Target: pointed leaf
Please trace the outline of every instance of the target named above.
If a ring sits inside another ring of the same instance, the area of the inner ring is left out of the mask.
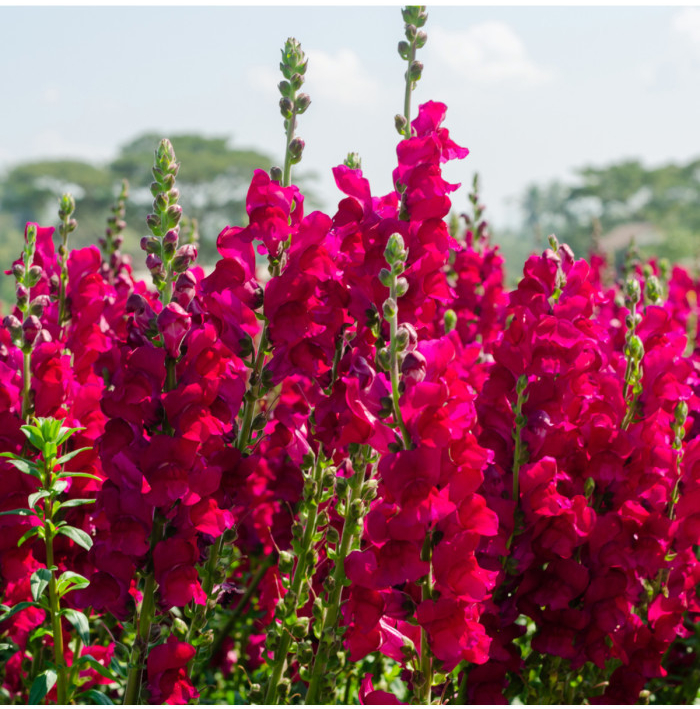
[[[75,507],[87,504],[91,504],[96,502],[96,499],[82,499],[84,498],[79,499],[70,499],[61,503],[60,507],[63,508],[71,507]]]
[[[65,571],[59,578],[57,582],[57,591],[60,597],[71,591],[86,588],[91,583],[88,579],[81,575],[71,571]]]
[[[37,601],[47,588],[52,577],[52,572],[46,568],[40,568],[31,575],[30,584],[31,593],[34,600]]]
[[[68,485],[68,480],[60,480],[56,479],[53,484],[53,491],[59,494],[65,491]]]
[[[93,688],[79,695],[76,699],[85,699],[89,703],[103,705],[114,705],[114,702],[105,694],[94,688]]]
[[[58,430],[58,438],[56,442],[59,446],[66,442],[73,434],[79,431],[84,430],[85,427],[66,428],[65,427]]]
[[[59,478],[73,477],[77,477],[90,478],[98,481],[103,482],[103,479],[95,475],[89,473],[79,472],[72,472],[62,471],[56,476]]]
[[[19,540],[16,547],[20,547],[25,541],[36,535],[43,537],[43,527],[39,526],[35,526],[28,530]]]
[[[0,454],[1,455],[10,459],[9,462],[21,472],[37,478],[41,480],[41,475],[37,466],[29,461],[19,458],[10,458],[12,454]]]
[[[90,447],[85,447],[78,449],[68,453],[57,459],[56,462],[57,465],[62,465],[71,460],[79,454],[85,451],[92,450]]]
[[[91,538],[87,533],[80,529],[70,526],[63,526],[57,532],[69,537],[75,543],[89,551],[94,543]]]
[[[23,425],[21,429],[32,445],[38,450],[42,450],[45,443],[42,433],[38,427],[27,425]]]
[[[16,508],[16,509],[0,512],[0,516],[12,515],[23,516],[36,516],[36,512],[34,510],[26,508]]]
[[[46,636],[53,637],[53,633],[51,629],[46,627],[40,626],[30,634],[28,641],[30,644],[34,640],[38,638]]]
[[[31,494],[28,498],[28,506],[31,508],[35,508],[38,501],[49,496],[50,492],[46,490],[41,490]]]
[[[81,612],[71,608],[62,610],[61,613],[75,627],[82,642],[86,646],[90,644],[90,631],[88,618]]]
[[[29,705],[35,705],[40,703],[56,683],[57,675],[55,671],[47,668],[42,674],[38,675],[32,684],[30,691],[28,702]]]
[[[80,657],[77,664],[88,666],[96,671],[104,677],[113,681],[117,681],[118,678],[110,668],[106,667],[97,661],[92,655],[87,654]]]
[[[0,617],[0,623],[4,622],[13,616],[17,613],[26,609],[30,607],[38,607],[38,604],[34,602],[25,602],[27,601],[19,603],[5,611]]]

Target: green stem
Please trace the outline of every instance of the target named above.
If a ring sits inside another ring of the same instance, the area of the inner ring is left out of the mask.
[[[406,80],[404,102],[404,116],[406,120],[406,125],[404,135],[404,139],[411,139],[411,126],[410,122],[411,104],[412,82],[409,75],[411,65],[415,59],[416,55],[416,45],[412,41],[409,56],[407,62]]]
[[[432,672],[432,654],[429,646],[427,633],[424,628],[421,628],[421,647],[420,666],[422,678],[422,684],[416,687],[418,703],[430,705],[431,699],[433,679]],[[430,531],[426,534],[421,554],[421,559],[428,562],[430,566],[428,573],[422,584],[422,591],[421,595],[422,601],[428,601],[432,600],[432,566],[431,562],[432,554],[432,535]]]
[[[287,187],[291,185],[291,181],[292,159],[289,148],[294,136],[296,120],[296,113],[292,112],[291,118],[287,119],[286,134],[286,140],[285,159],[283,175],[283,186]],[[291,97],[292,102],[294,102],[296,95],[296,91]]]
[[[54,653],[54,663],[56,668],[57,678],[56,684],[57,690],[57,704],[66,704],[68,674],[64,657],[64,653],[60,605],[54,568],[53,529],[53,503],[54,499],[53,494],[46,501],[44,508],[44,521],[46,556],[46,564],[51,573],[49,581],[49,606],[51,619]],[[44,460],[45,487],[51,490],[53,460]]]
[[[302,584],[307,574],[309,552],[313,545],[313,538],[316,532],[316,526],[320,496],[322,489],[322,474],[323,470],[320,461],[321,454],[319,453],[315,465],[314,476],[317,492],[316,498],[310,502],[310,509],[307,517],[301,552],[297,558],[297,563],[293,573],[292,584],[289,593],[298,600]],[[277,687],[282,675],[291,643],[292,637],[288,629],[282,624],[280,640],[272,661],[272,673],[269,677],[264,704],[277,704]]]
[[[403,418],[399,403],[400,396],[399,389],[399,374],[397,333],[398,327],[398,312],[395,312],[389,320],[390,328],[390,370],[392,389],[392,397],[395,421],[399,426],[405,447],[407,450],[412,448],[412,442]],[[396,280],[396,276],[394,276],[390,287],[390,296],[398,305],[398,300]]]
[[[138,705],[141,687],[143,664],[147,653],[151,627],[155,609],[155,595],[156,583],[154,573],[152,570],[147,576],[140,610],[135,620],[136,636],[130,659],[126,690],[124,694],[123,705]],[[155,517],[153,525],[151,548],[151,557],[154,549],[161,538],[164,524]]]
[[[69,685],[74,686],[79,673],[79,666],[78,661],[82,644],[81,636],[76,635],[74,643],[73,659],[69,675]]]
[[[328,630],[337,627],[340,610],[340,603],[345,580],[344,561],[357,536],[357,522],[349,520],[350,509],[354,500],[361,499],[362,489],[365,476],[365,471],[357,471],[348,490],[345,509],[346,513],[338,552],[335,559],[335,565],[333,576],[335,582],[326,607],[323,614],[319,639],[319,645],[314,660],[311,678],[304,704],[319,704],[318,694],[321,680],[325,673],[330,649],[328,639]]]
[[[30,395],[31,385],[31,350],[23,352],[23,387],[22,410],[22,419],[27,423],[32,408]]]
[[[275,554],[265,558],[252,578],[245,592],[227,620],[226,623],[212,645],[211,652],[212,657],[216,656],[220,650],[225,639],[229,637],[238,619],[257,589],[265,574],[270,567],[275,561]]]

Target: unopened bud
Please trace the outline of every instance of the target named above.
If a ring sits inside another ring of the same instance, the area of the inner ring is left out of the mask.
[[[410,52],[410,45],[407,41],[403,40],[398,43],[398,52],[402,59],[408,60]]]
[[[407,378],[415,382],[419,382],[424,379],[427,371],[427,361],[424,355],[417,351],[406,353],[401,366],[401,373]]]
[[[361,158],[358,152],[349,152],[344,162],[345,166],[351,169],[361,169]]]
[[[383,304],[383,313],[384,317],[388,320],[394,318],[397,314],[397,304],[395,300],[390,297],[385,300]]]
[[[398,261],[405,261],[407,256],[405,245],[403,238],[400,233],[393,233],[389,238],[384,253],[385,260],[391,265]]]
[[[405,295],[409,289],[409,285],[408,280],[404,277],[399,277],[396,282],[396,287],[397,297],[401,297]]]
[[[180,247],[179,247],[172,262],[172,269],[176,272],[181,272],[186,270],[197,259],[197,248],[192,244],[186,244]]]
[[[307,109],[311,102],[309,95],[305,93],[301,93],[296,97],[294,105],[296,113],[300,115],[304,113]]]
[[[283,118],[287,120],[291,119],[293,111],[294,105],[291,99],[285,96],[279,100],[280,112]]]
[[[182,216],[182,207],[177,204],[171,204],[167,209],[167,214],[166,212],[169,228],[177,226]]]
[[[38,317],[32,315],[23,322],[22,326],[22,330],[25,342],[30,345],[33,344],[42,328],[42,325]]]
[[[401,114],[396,114],[395,119],[395,127],[397,131],[400,135],[405,135],[407,124],[407,120],[405,116]]]
[[[675,409],[674,414],[675,420],[678,425],[683,425],[687,419],[689,409],[686,401],[679,401]]]
[[[283,171],[280,167],[274,166],[270,170],[270,177],[272,181],[280,182],[283,178]]]
[[[454,310],[448,309],[444,315],[444,326],[446,334],[453,331],[456,327],[457,323],[457,315]]]
[[[293,164],[300,162],[305,145],[304,141],[300,138],[296,137],[290,142],[289,149],[289,153],[291,160]]]
[[[22,263],[18,263],[12,266],[12,270],[13,276],[18,280],[23,280],[25,275],[25,268]]]
[[[4,318],[3,323],[4,327],[8,330],[13,341],[17,340],[21,336],[22,330],[22,322],[16,317],[12,315],[8,315]]]
[[[639,282],[636,278],[631,278],[626,281],[625,287],[625,293],[626,297],[632,304],[636,304],[639,302],[641,295],[641,290]]]
[[[423,63],[415,59],[411,64],[408,71],[408,77],[410,81],[415,82],[421,79],[423,68],[424,68]]]

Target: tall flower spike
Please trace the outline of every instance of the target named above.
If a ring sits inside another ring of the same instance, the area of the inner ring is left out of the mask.
[[[175,186],[175,181],[180,165],[177,161],[173,147],[169,140],[163,139],[155,153],[155,164],[152,171],[155,179],[150,188],[154,198],[153,213],[148,215],[146,222],[154,237],[141,239],[141,248],[148,252],[146,263],[165,307],[172,299],[172,286],[176,272],[185,270],[196,257],[196,251],[189,243],[178,250],[179,234],[179,225],[182,214],[182,207],[178,204],[179,191]]]
[[[398,46],[399,55],[407,62],[407,68],[405,74],[405,87],[404,110],[403,115],[399,114],[395,117],[395,124],[397,131],[407,139],[411,137],[410,114],[410,108],[411,94],[422,74],[423,64],[416,60],[416,52],[426,44],[427,34],[420,29],[424,26],[427,20],[427,14],[424,6],[407,6],[401,11],[405,24],[405,32],[406,40],[401,41]]]
[[[279,104],[286,132],[286,144],[284,170],[281,178],[283,186],[289,186],[291,182],[291,166],[301,161],[304,147],[304,141],[295,136],[296,123],[296,117],[306,111],[311,101],[307,93],[298,93],[303,84],[308,62],[299,42],[293,38],[289,38],[282,50],[282,60],[279,66],[284,78],[279,84],[278,88],[282,97]],[[279,178],[279,170],[273,168],[274,178]]]
[[[122,234],[126,227],[125,217],[126,207],[126,200],[129,195],[129,184],[127,180],[123,178],[120,192],[116,204],[112,206],[111,210],[112,214],[107,218],[107,227],[105,231],[105,236],[98,241],[103,252],[103,259],[108,265],[111,264],[113,255],[118,252],[123,242],[123,236]]]
[[[62,241],[58,248],[58,252],[60,260],[59,319],[59,326],[63,327],[64,322],[68,319],[68,314],[66,311],[66,293],[68,277],[68,270],[67,266],[68,258],[68,249],[67,247],[68,235],[77,228],[77,221],[71,216],[75,210],[75,200],[71,194],[67,193],[60,198],[58,214],[61,221],[59,231]]]

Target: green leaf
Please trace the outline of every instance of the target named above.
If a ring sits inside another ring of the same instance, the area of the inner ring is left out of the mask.
[[[28,602],[24,601],[26,602],[21,602],[5,611],[0,617],[0,623],[4,622],[17,613],[30,607],[36,607],[39,605],[34,602]]]
[[[35,526],[26,532],[18,541],[17,546],[19,547],[26,541],[32,537],[36,535],[43,537],[43,533],[44,531],[43,527],[39,526]]]
[[[114,705],[114,702],[105,694],[94,688],[80,694],[76,699],[84,699],[90,701],[88,703],[104,705]]]
[[[30,582],[31,595],[36,602],[47,588],[52,577],[52,571],[47,568],[40,568],[31,575]]]
[[[14,457],[14,454],[8,453],[2,453],[0,456],[10,458],[9,462],[21,472],[37,478],[41,481],[42,477],[41,474],[37,466],[29,461],[18,457]]]
[[[113,681],[117,681],[118,677],[107,667],[98,662],[92,655],[87,654],[80,657],[77,664],[88,666],[96,671],[104,677]]]
[[[68,485],[68,481],[64,480],[56,479],[53,484],[52,489],[54,493],[59,494],[65,491]]]
[[[71,526],[63,526],[58,531],[58,533],[67,536],[77,544],[87,550],[91,549],[93,542],[90,536],[82,530]]]
[[[28,640],[29,643],[33,642],[35,639],[46,636],[53,637],[53,633],[51,629],[46,627],[40,626],[32,632],[29,637]]]
[[[79,472],[73,472],[61,471],[57,476],[58,478],[73,477],[77,477],[90,478],[98,481],[103,482],[103,479],[95,475],[89,473]]]
[[[57,675],[55,671],[47,668],[42,674],[38,675],[32,684],[29,695],[28,704],[31,705],[35,705],[40,703],[56,683]]]
[[[16,509],[0,512],[0,516],[10,515],[27,516],[36,516],[36,512],[34,510],[26,508],[16,508]]]
[[[60,507],[63,508],[71,507],[75,507],[86,504],[91,504],[96,502],[96,499],[79,499],[71,499],[61,503]]]
[[[57,579],[57,591],[60,597],[71,591],[86,588],[90,583],[88,579],[81,575],[71,571],[66,571]]]
[[[73,434],[79,431],[84,430],[85,427],[81,427],[69,428],[63,427],[58,432],[58,440],[56,440],[57,445],[61,445],[67,441]]]
[[[90,631],[88,618],[82,612],[69,608],[61,611],[61,615],[65,616],[68,621],[75,627],[82,642],[86,646],[90,644]]]
[[[93,450],[89,447],[84,447],[79,449],[78,449],[68,453],[59,458],[55,461],[57,465],[62,465],[71,460],[84,451]]]
[[[45,443],[41,430],[35,426],[27,425],[23,425],[21,429],[32,445],[38,450],[42,450]]]
[[[28,506],[31,508],[35,508],[38,501],[49,496],[51,492],[44,490],[39,491],[31,494],[28,498]]]

